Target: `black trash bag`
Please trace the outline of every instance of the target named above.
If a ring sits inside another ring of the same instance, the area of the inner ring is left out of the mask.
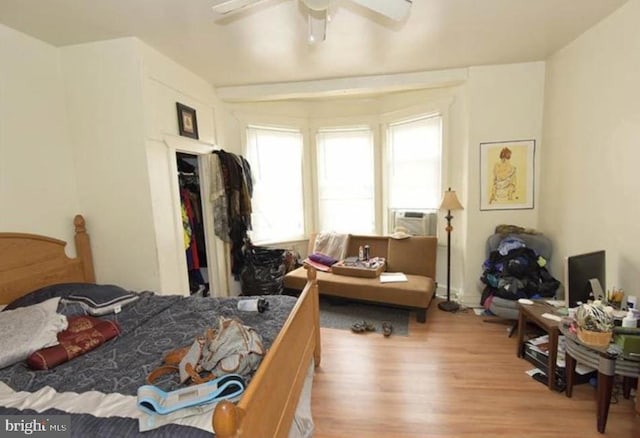
[[[282,294],[284,287],[283,279],[286,273],[285,254],[286,250],[269,248],[257,246],[252,246],[244,251],[244,266],[241,272],[240,277],[242,295],[277,295]]]

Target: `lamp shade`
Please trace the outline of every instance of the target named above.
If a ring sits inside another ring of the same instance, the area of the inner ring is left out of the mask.
[[[440,206],[440,210],[462,210],[463,208],[458,199],[455,191],[450,188],[445,192]]]

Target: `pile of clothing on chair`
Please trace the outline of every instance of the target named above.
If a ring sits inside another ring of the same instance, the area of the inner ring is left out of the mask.
[[[517,300],[521,298],[533,299],[554,296],[560,284],[549,272],[546,267],[547,260],[525,244],[524,240],[514,236],[506,236],[500,243],[497,249],[490,252],[488,257],[483,264],[483,273],[480,280],[485,284],[481,299],[481,303],[486,309],[490,309],[493,298],[497,297],[508,300]]]

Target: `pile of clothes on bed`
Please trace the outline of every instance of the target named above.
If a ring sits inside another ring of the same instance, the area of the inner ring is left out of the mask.
[[[486,309],[490,309],[492,300],[496,297],[508,300],[517,300],[521,298],[533,299],[547,297],[554,297],[560,284],[549,272],[546,267],[547,259],[528,246],[522,238],[510,235],[503,238],[496,249],[489,252],[488,257],[483,264],[483,273],[480,280],[485,284],[482,294],[481,303]]]

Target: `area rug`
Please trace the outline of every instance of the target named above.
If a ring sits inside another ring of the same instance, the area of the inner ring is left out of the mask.
[[[400,308],[325,297],[320,297],[320,323],[321,327],[347,330],[351,331],[351,326],[356,322],[364,320],[374,325],[376,329],[375,333],[382,335],[382,321],[390,321],[393,327],[393,335],[408,336],[408,327],[410,314],[409,310]]]

